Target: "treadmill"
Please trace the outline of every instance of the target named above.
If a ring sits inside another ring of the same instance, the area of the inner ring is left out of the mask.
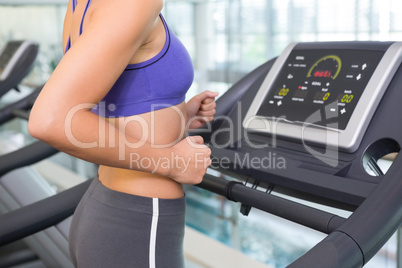
[[[210,167],[234,179],[229,180],[207,174],[198,186],[223,196],[232,201],[241,203],[241,212],[246,215],[252,207],[256,208],[327,234],[325,238],[300,258],[288,265],[291,267],[364,267],[402,224],[402,160],[398,155],[402,141],[402,126],[397,124],[396,115],[401,113],[402,85],[402,42],[313,42],[313,43],[291,43],[278,58],[270,60],[248,74],[217,100],[217,113],[213,122],[188,134],[202,136],[212,151],[212,163]],[[22,238],[54,225],[71,215],[90,182],[86,182],[61,193],[0,216],[0,246]],[[29,165],[54,153],[48,146],[39,142],[0,159],[0,177],[18,167]],[[350,211],[351,215],[347,218],[291,200],[294,197],[315,203]],[[387,171],[379,164],[382,158],[392,156],[393,162]],[[277,191],[288,198],[270,194]]]
[[[0,98],[8,92],[9,90],[14,89],[19,90],[18,85],[22,80],[30,71],[32,69],[38,54],[39,46],[37,43],[29,40],[16,40],[7,42],[5,46],[0,50]]]

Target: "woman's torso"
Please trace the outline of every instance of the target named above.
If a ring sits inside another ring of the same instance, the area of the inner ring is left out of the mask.
[[[181,140],[184,136],[185,114],[185,104],[181,103],[174,106],[155,111],[129,116],[122,118],[112,118],[106,119],[112,124],[119,128],[124,133],[129,133],[133,136],[140,137],[156,146],[171,146]],[[99,180],[106,186],[114,190],[136,195],[152,197],[167,198],[178,198],[183,196],[183,192],[182,185],[169,178],[155,174],[126,169],[121,169],[105,166],[99,167]],[[77,4],[73,13],[72,3],[70,2],[65,19],[63,33],[63,47],[66,48],[69,38],[72,46],[79,37],[81,22],[83,31],[90,22],[91,14],[96,8],[96,0],[92,0],[91,4],[86,11],[87,0],[77,0]],[[164,46],[167,37],[165,32],[165,28],[160,18],[156,18],[155,24],[146,41],[134,55],[128,64],[135,64],[143,62],[150,59],[159,53]],[[131,161],[133,169],[140,167],[142,165],[147,165],[149,161],[159,161],[159,164],[167,164],[168,159],[139,159],[134,151],[131,157]],[[84,12],[86,12],[84,20],[83,19]]]

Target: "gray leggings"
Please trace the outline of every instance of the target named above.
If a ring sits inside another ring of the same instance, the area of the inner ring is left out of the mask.
[[[75,266],[80,268],[93,267],[117,267],[160,268],[165,267],[184,268],[183,245],[185,218],[185,198],[173,199],[162,199],[137,196],[111,190],[100,183],[99,179],[94,179],[86,193],[75,211],[70,230],[70,254]]]

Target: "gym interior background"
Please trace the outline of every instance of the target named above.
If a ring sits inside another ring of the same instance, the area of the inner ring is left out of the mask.
[[[192,58],[196,72],[195,81],[188,95],[189,97],[200,91],[208,89],[222,93],[244,75],[269,59],[278,56],[289,42],[300,41],[336,41],[359,40],[402,41],[402,2],[398,0],[339,0],[335,1],[313,0],[166,0],[163,14],[171,27],[186,46]],[[300,256],[324,237],[322,234],[253,209],[247,219],[239,214],[239,205],[207,192],[193,187],[188,187],[187,192],[188,204],[187,225],[207,236],[255,260],[273,267],[282,267]],[[0,0],[0,47],[4,46],[7,41],[23,39],[37,41],[40,45],[40,52],[34,68],[27,78],[23,81],[22,91],[31,89],[44,83],[52,72],[62,56],[62,32],[63,20],[68,0]],[[400,252],[401,235],[399,231],[386,245],[366,267],[402,267]],[[25,122],[14,121],[1,127],[0,136],[10,136],[17,147],[32,141],[27,134]],[[88,164],[63,155],[59,155],[52,160],[74,171],[78,176],[87,177],[93,176],[95,168]],[[9,94],[0,100],[0,106],[14,101],[14,94]]]

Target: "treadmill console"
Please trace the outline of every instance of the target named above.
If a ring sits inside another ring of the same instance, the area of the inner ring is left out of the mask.
[[[30,41],[12,41],[7,43],[5,47],[1,50],[0,51],[0,81],[6,80],[9,76],[19,61],[24,54],[25,50],[26,50],[34,43]]]
[[[352,47],[332,48],[324,44],[316,43],[310,48],[308,43],[290,44],[278,58],[259,89],[251,105],[243,122],[243,127],[247,130],[313,143],[319,146],[331,147],[345,151],[352,152],[357,149],[374,112],[394,74],[399,67],[402,55],[402,43],[391,43],[384,49],[371,48],[361,49],[356,49]]]

